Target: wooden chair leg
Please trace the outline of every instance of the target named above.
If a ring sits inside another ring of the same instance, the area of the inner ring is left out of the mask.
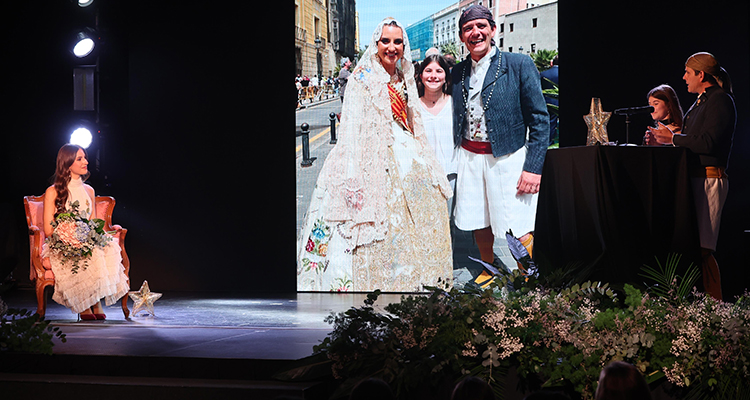
[[[44,317],[46,312],[46,296],[45,289],[49,286],[44,284],[46,283],[38,279],[37,278],[36,289],[37,304],[38,308],[36,313],[41,317]]]
[[[125,319],[128,319],[129,317],[130,312],[128,308],[127,302],[128,298],[128,294],[126,294],[122,299],[122,308]]]

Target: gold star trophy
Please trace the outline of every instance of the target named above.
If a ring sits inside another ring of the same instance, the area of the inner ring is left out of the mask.
[[[593,97],[591,101],[590,112],[588,115],[584,115],[583,117],[588,127],[587,146],[598,144],[608,145],[608,141],[607,124],[611,116],[611,112],[603,112],[600,98]]]
[[[154,302],[162,296],[162,293],[151,292],[147,281],[144,281],[139,291],[131,291],[128,293],[130,297],[134,302],[134,307],[132,313],[133,317],[140,311],[146,310],[151,316],[155,316],[154,309]]]

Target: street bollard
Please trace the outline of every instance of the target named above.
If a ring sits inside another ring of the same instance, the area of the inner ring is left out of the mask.
[[[337,143],[336,132],[336,115],[333,111],[329,114],[330,122],[330,128],[331,138],[329,144],[335,144]]]
[[[308,167],[312,165],[315,158],[310,158],[309,139],[309,124],[303,123],[301,126],[302,145],[302,149],[303,159],[301,163],[301,167]]]

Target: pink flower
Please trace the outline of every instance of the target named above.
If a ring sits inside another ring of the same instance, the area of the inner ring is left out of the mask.
[[[77,227],[75,223],[66,221],[58,224],[55,231],[62,242],[68,245],[78,248],[82,247],[82,243],[76,238],[76,231]]]
[[[308,252],[312,252],[312,251],[315,247],[315,243],[310,239],[309,238],[306,246],[305,249]]]
[[[345,199],[348,207],[356,209],[358,211],[362,210],[364,200],[364,196],[361,190],[351,191],[352,190],[347,190],[345,195]]]

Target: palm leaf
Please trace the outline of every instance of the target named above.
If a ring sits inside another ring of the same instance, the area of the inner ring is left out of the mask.
[[[667,256],[666,264],[662,265],[658,258],[655,258],[657,269],[644,264],[639,275],[651,280],[656,283],[648,288],[650,292],[663,298],[675,300],[679,302],[685,300],[691,291],[700,274],[698,267],[691,263],[685,271],[685,275],[681,277],[677,273],[677,268],[681,259],[681,255],[672,253]]]

